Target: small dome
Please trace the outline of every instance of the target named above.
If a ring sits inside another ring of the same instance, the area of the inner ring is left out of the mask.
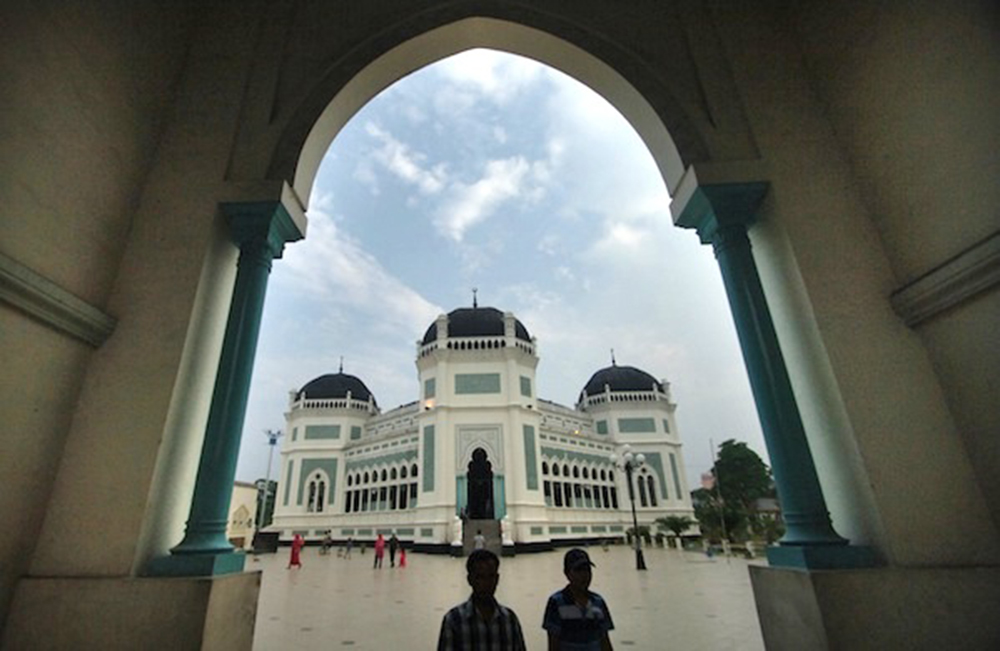
[[[448,338],[461,337],[503,336],[505,332],[504,313],[495,308],[489,307],[458,308],[448,314]],[[530,342],[531,338],[526,328],[520,321],[515,319],[515,336],[519,339]],[[427,329],[421,344],[427,344],[437,339],[437,322],[436,321]]]
[[[634,367],[612,365],[596,372],[585,385],[583,391],[588,397],[604,393],[606,384],[612,392],[627,391],[651,391],[655,385],[657,390],[663,392],[664,388],[661,382],[657,381],[652,375]]]
[[[307,383],[296,395],[296,399],[317,399],[346,398],[349,391],[352,399],[366,402],[371,398],[374,404],[374,397],[366,386],[358,377],[341,372],[333,374],[327,374],[314,379]]]

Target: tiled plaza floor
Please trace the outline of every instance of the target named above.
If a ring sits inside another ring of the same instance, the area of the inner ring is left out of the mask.
[[[464,559],[410,553],[407,568],[389,568],[388,557],[382,570],[372,570],[372,551],[346,560],[333,553],[323,557],[314,546],[304,550],[302,569],[287,570],[288,548],[247,563],[247,569],[264,571],[253,647],[255,651],[324,649],[380,650],[434,649],[442,616],[453,605],[468,598],[470,590],[465,580]],[[673,550],[646,549],[647,572],[636,571],[634,552],[622,545],[605,551],[598,547],[589,549],[596,566],[591,589],[606,597],[616,626],[610,637],[616,649],[676,649],[714,651],[764,649],[748,574],[748,560],[707,559],[704,555]],[[541,620],[548,595],[565,584],[561,569],[563,550],[502,559],[497,599],[515,610],[521,620],[529,650],[546,649]]]

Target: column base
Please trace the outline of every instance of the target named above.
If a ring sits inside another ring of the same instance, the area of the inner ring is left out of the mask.
[[[260,571],[210,578],[22,578],[17,585],[0,645],[4,649],[206,649],[251,651],[261,577]]]
[[[872,548],[865,546],[833,545],[829,546],[810,546],[788,545],[782,546],[767,547],[766,553],[769,564],[773,567],[782,567],[804,569],[849,569],[872,568],[880,564]]]
[[[144,575],[151,577],[204,577],[238,573],[244,570],[246,554],[239,552],[227,552],[216,554],[176,554],[152,559],[145,568]]]
[[[1000,566],[948,568],[886,568],[831,571],[815,571],[750,565],[750,576],[765,646],[770,650],[856,651],[894,649],[935,651],[950,648],[977,649],[996,649],[1000,634]]]

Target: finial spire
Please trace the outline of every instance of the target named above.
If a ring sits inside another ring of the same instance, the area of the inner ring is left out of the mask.
[[[472,288],[473,298],[473,308],[477,308],[478,307],[477,300],[477,296],[478,288],[474,287]]]
[[[614,350],[612,347],[611,352],[611,358],[612,366],[616,366],[616,362],[615,357]]]
[[[343,374],[343,356],[340,356],[340,362],[339,369],[339,373]]]

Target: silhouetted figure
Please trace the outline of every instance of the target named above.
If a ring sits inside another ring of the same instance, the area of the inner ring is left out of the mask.
[[[469,519],[492,519],[494,515],[493,492],[493,479],[492,464],[488,461],[486,451],[478,447],[472,454],[472,460],[468,465],[467,481],[468,485],[468,504],[467,511]]]

